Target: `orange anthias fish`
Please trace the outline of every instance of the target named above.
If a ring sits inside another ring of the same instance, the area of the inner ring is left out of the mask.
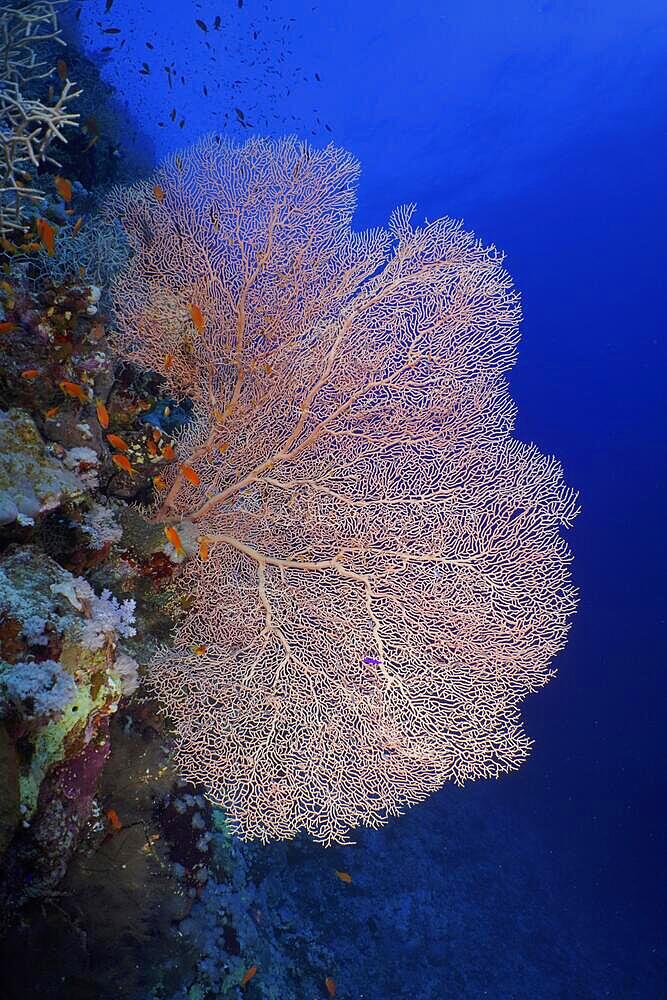
[[[171,354],[166,354],[164,357],[164,366],[166,371],[169,371],[173,365],[174,360],[174,356]]]
[[[103,401],[97,399],[96,404],[96,411],[99,424],[103,429],[107,429],[109,425],[109,413]]]
[[[82,403],[88,402],[88,395],[85,389],[79,384],[68,381],[60,381],[59,386],[65,394],[77,399]]]
[[[331,976],[327,976],[324,981],[327,992],[330,998],[336,998],[336,985],[335,981]]]
[[[162,490],[166,489],[166,482],[163,476],[157,476],[153,477],[152,481],[154,486],[157,490]]]
[[[45,411],[45,417],[48,419],[52,419],[58,414],[59,410],[59,406],[53,406]]]
[[[336,870],[335,873],[338,878],[343,882],[347,884],[352,883],[352,878],[350,874],[344,871]]]
[[[205,655],[207,651],[207,647],[204,645],[198,645],[193,647],[193,651],[195,655],[201,656]]]
[[[36,224],[39,237],[49,256],[53,256],[55,249],[55,237],[56,233],[54,228],[45,220],[39,217]]]
[[[134,474],[134,470],[129,460],[126,455],[118,453],[112,455],[112,460],[118,467],[131,476]]]
[[[0,323],[0,334],[6,333],[11,331],[11,330],[15,329],[16,325],[13,321],[5,321]]]
[[[106,437],[107,441],[115,448],[119,450],[124,452],[129,450],[129,446],[124,439],[114,434],[107,434]]]
[[[72,185],[71,181],[57,174],[54,180],[57,193],[62,197],[65,202],[69,203],[72,199]]]
[[[195,486],[199,486],[201,482],[199,474],[191,467],[184,464],[180,466],[180,470],[186,479]]]
[[[115,831],[120,831],[123,825],[116,811],[112,808],[107,810],[106,815],[109,822]]]
[[[83,223],[83,216],[80,216],[74,224],[72,228],[72,236],[76,236],[80,230]]]
[[[173,546],[178,554],[183,556],[186,554],[180,537],[176,529],[171,526],[165,526],[164,531],[166,538]]]
[[[169,461],[174,460],[175,456],[175,451],[172,445],[167,443],[163,447],[161,453],[163,457]]]
[[[229,447],[229,442],[224,442],[218,446],[218,450],[222,455],[226,452]]]
[[[165,197],[165,193],[164,189],[157,184],[153,186],[153,192],[158,202],[163,202]]]
[[[21,377],[27,380],[31,380],[37,377],[40,373],[40,369],[28,369],[21,372]]]
[[[158,453],[157,445],[151,437],[147,439],[146,444],[147,449],[151,457],[157,457]]]
[[[199,555],[202,561],[207,561],[209,554],[209,546],[208,539],[203,535],[199,540]]]
[[[256,965],[252,965],[244,974],[242,978],[240,983],[240,987],[243,988],[247,985],[257,972],[258,968]]]
[[[189,308],[192,320],[196,330],[200,333],[203,331],[205,324],[204,316],[200,308],[195,304],[190,304]]]

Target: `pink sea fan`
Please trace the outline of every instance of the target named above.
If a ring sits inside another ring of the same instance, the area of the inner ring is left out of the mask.
[[[253,140],[241,146],[210,136],[164,163],[149,182],[112,192],[106,212],[125,227],[134,256],[116,284],[116,349],[129,360],[163,374],[171,392],[192,397],[195,417],[178,442],[178,459],[198,472],[200,486],[189,482],[174,464],[156,519],[193,521],[206,543],[187,567],[180,585],[195,598],[192,611],[152,667],[152,681],[176,729],[176,759],[185,777],[204,783],[243,837],[267,840],[306,832],[324,843],[341,842],[360,824],[377,826],[450,781],[497,775],[520,765],[530,748],[519,717],[520,701],[552,676],[549,664],[564,643],[577,598],[569,577],[570,553],[558,530],[577,514],[576,495],[565,486],[558,461],[511,437],[515,412],[504,377],[514,361],[521,309],[500,255],[447,217],[413,228],[411,205],[394,211],[387,230],[351,231],[358,163],[340,148],[312,149],[296,140]]]

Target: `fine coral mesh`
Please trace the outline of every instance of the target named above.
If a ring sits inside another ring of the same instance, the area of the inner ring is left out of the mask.
[[[556,460],[511,437],[515,412],[505,381],[518,343],[519,302],[500,255],[448,218],[412,227],[413,205],[395,210],[388,231],[351,232],[357,161],[334,146],[314,151],[293,138],[277,141],[254,139],[242,146],[211,136],[166,161],[149,183],[113,191],[105,211],[125,227],[133,256],[116,283],[116,347],[124,357],[164,375],[170,393],[192,396],[196,417],[182,434],[157,519],[192,521],[207,541],[208,557],[190,560],[179,585],[194,603],[170,650],[164,650],[152,664],[152,681],[176,730],[178,764],[186,777],[203,782],[245,838],[290,838],[303,829],[322,843],[345,842],[354,827],[379,825],[443,785],[516,769],[530,749],[519,718],[520,700],[550,679],[550,661],[563,646],[577,598],[569,576],[570,553],[558,530],[570,524],[578,509]],[[198,472],[197,486],[178,471],[183,462]],[[205,319],[200,331],[193,322],[193,304]]]

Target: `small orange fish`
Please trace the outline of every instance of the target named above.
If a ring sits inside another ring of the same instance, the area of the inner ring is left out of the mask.
[[[324,983],[329,997],[334,999],[336,996],[336,984],[333,978],[328,975],[325,979]]]
[[[165,197],[165,193],[163,189],[157,184],[153,186],[153,192],[158,202],[163,202]]]
[[[171,526],[165,526],[164,531],[166,538],[173,546],[179,555],[186,555],[185,550],[183,547],[181,539],[176,529]]]
[[[205,325],[205,320],[201,309],[195,304],[190,304],[189,308],[192,320],[196,329],[200,334],[203,330]]]
[[[53,406],[45,411],[45,417],[48,419],[52,419],[58,414],[59,410],[59,406]]]
[[[112,461],[121,469],[131,476],[135,473],[129,460],[126,455],[118,453],[112,455]]]
[[[218,446],[218,450],[222,455],[226,452],[229,447],[229,442],[224,442]]]
[[[151,436],[146,442],[146,446],[149,453],[152,457],[156,457],[158,454],[158,450],[155,442]]]
[[[93,341],[99,341],[104,335],[105,329],[103,323],[96,323],[91,326],[90,331],[90,336]]]
[[[72,236],[76,236],[80,230],[82,226],[83,222],[83,216],[80,216],[74,224],[72,228]]]
[[[68,381],[60,381],[59,386],[65,394],[77,399],[82,403],[88,402],[88,395],[83,387],[79,384]]]
[[[40,373],[40,369],[28,369],[21,372],[21,377],[27,380],[31,380],[37,377]]]
[[[61,196],[66,203],[69,203],[72,199],[72,185],[71,181],[59,175],[55,175],[54,182],[57,193]]]
[[[201,656],[205,655],[207,651],[207,647],[204,645],[198,645],[193,647],[193,651],[195,655]]]
[[[160,428],[155,428],[152,432],[153,441],[158,442],[162,436],[162,432]]]
[[[201,482],[199,474],[191,467],[184,464],[180,466],[180,470],[186,479],[195,486],[199,486]]]
[[[241,980],[240,985],[241,988],[245,988],[245,987],[255,975],[258,969],[257,965],[252,965],[244,974]]]
[[[172,445],[167,443],[163,447],[161,453],[163,457],[169,461],[173,461],[175,459],[176,455],[175,451]]]
[[[209,554],[209,546],[208,539],[203,535],[199,540],[199,555],[202,561],[207,561]]]
[[[15,329],[16,325],[13,321],[5,321],[0,323],[0,334],[3,334],[12,330]]]
[[[123,825],[116,811],[112,808],[107,810],[106,815],[109,822],[115,831],[120,831]]]
[[[55,249],[55,229],[45,220],[39,217],[36,222],[38,235],[49,256],[53,256]]]
[[[166,371],[169,371],[173,365],[174,360],[174,356],[171,354],[166,354],[164,357],[164,366]]]
[[[65,81],[67,79],[68,71],[67,63],[62,58],[57,60],[56,66],[58,75],[61,81]]]
[[[350,874],[344,871],[336,870],[335,873],[338,878],[343,882],[347,884],[352,883],[352,878]]]
[[[267,363],[263,363],[262,366],[263,371],[268,375],[269,375],[273,374],[273,370],[272,366]]]
[[[108,411],[103,401],[97,399],[96,404],[96,410],[98,421],[103,429],[107,429],[109,425],[109,420],[110,420]]]
[[[107,434],[106,437],[107,441],[115,448],[119,450],[124,452],[129,450],[129,446],[124,439],[114,434]]]
[[[152,481],[154,486],[157,490],[162,490],[166,489],[166,482],[163,476],[157,476],[153,477]]]

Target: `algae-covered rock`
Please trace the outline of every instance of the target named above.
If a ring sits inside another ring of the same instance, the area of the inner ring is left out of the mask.
[[[25,410],[12,409],[0,412],[0,525],[16,522],[30,524],[38,514],[59,506],[63,499],[81,496],[87,488],[77,474],[49,454],[34,422]]]
[[[71,575],[36,546],[10,546],[0,560],[0,622],[13,624],[13,655],[0,652],[0,712],[7,718],[9,728],[31,752],[25,754],[20,769],[21,808],[26,820],[34,814],[43,781],[54,766],[82,750],[94,737],[101,721],[116,710],[120,697],[136,688],[136,662],[118,645],[118,639],[134,635],[134,601],[119,601],[106,589],[99,596],[85,579]],[[22,637],[23,648],[16,646],[17,637]]]

